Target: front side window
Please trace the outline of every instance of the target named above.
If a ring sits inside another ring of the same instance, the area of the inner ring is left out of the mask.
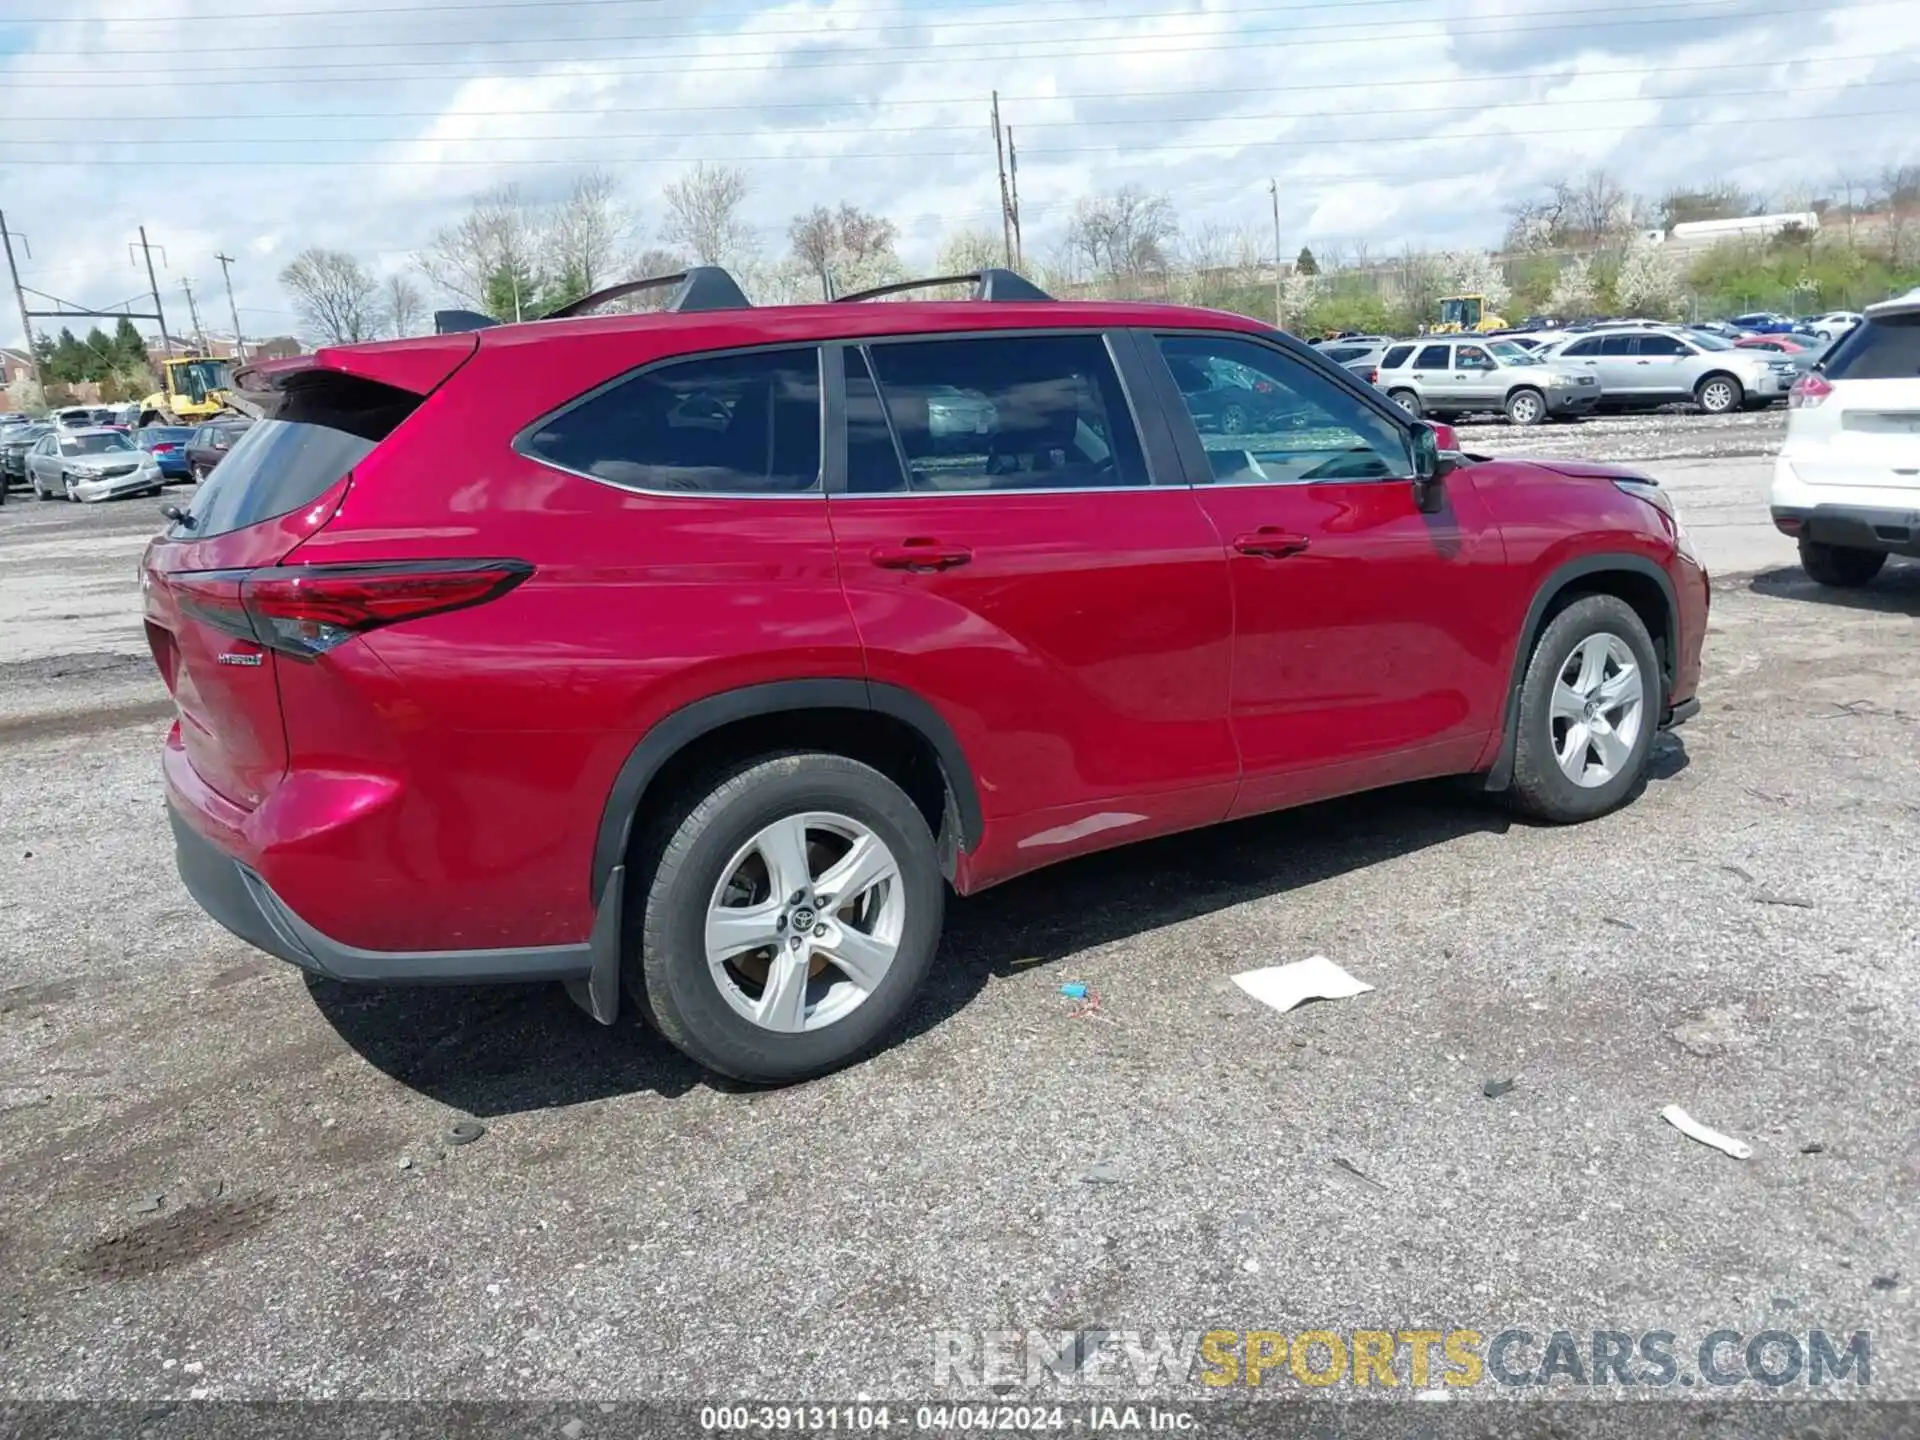
[[[1458,369],[1472,371],[1485,371],[1495,368],[1495,363],[1486,350],[1474,345],[1462,345],[1456,350]]]
[[[989,338],[895,342],[847,348],[848,490],[854,493],[916,492],[955,493],[1026,489],[1097,489],[1146,485],[1150,482],[1130,412],[1103,339],[1096,335],[1003,335]],[[1202,372],[1194,383],[1211,391],[1244,396],[1227,375]]]
[[[811,346],[689,359],[642,371],[592,394],[539,425],[520,445],[525,454],[559,467],[624,487],[654,491],[778,495],[816,491],[820,484],[820,404],[817,351]]]
[[[1204,366],[1209,360],[1228,359],[1252,373],[1262,406],[1242,428],[1235,427],[1236,417],[1205,394],[1182,393],[1217,483],[1281,484],[1397,478],[1412,475],[1411,451],[1405,433],[1397,424],[1331,378],[1277,350],[1240,337],[1222,336],[1164,336],[1158,342],[1170,368],[1178,375],[1183,368]]]
[[[1685,344],[1673,336],[1661,335],[1648,335],[1640,337],[1638,350],[1640,355],[1659,358],[1672,358],[1686,355],[1691,353]]]

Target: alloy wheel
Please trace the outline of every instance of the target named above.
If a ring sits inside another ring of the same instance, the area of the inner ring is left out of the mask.
[[[843,814],[811,812],[781,818],[761,829],[730,858],[709,901],[705,925],[705,951],[710,974],[729,1007],[760,1028],[783,1033],[814,1031],[843,1019],[871,997],[890,971],[900,947],[906,909],[905,890],[896,856],[869,827]]]
[[[1645,722],[1645,679],[1631,649],[1623,638],[1608,631],[1589,635],[1575,647],[1556,677],[1550,711],[1553,749],[1560,768],[1571,781],[1587,789],[1607,785],[1626,768]]]

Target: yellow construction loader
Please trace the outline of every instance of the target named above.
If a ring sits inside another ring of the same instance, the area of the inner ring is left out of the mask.
[[[1487,309],[1484,296],[1479,294],[1442,297],[1437,301],[1440,323],[1433,327],[1432,333],[1440,334],[1474,332],[1483,333],[1506,328],[1506,320]]]
[[[188,425],[201,423],[222,414],[237,413],[231,399],[232,379],[230,361],[206,356],[164,360],[161,364],[162,388],[144,399],[141,404],[140,424]]]

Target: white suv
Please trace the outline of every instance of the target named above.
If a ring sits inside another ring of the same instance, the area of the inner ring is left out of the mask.
[[[1770,499],[1776,528],[1797,538],[1803,569],[1818,583],[1835,586],[1863,586],[1879,572],[1889,554],[1920,557],[1920,291],[1868,308],[1862,323],[1847,334],[1817,368],[1799,379],[1791,393],[1787,438],[1777,461]]]

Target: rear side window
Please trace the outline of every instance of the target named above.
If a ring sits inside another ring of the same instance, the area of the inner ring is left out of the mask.
[[[1870,319],[1858,325],[1836,344],[1822,364],[1823,372],[1833,380],[1910,379],[1920,375],[1920,314],[1904,314]]]
[[[1412,354],[1415,347],[1411,345],[1399,345],[1391,348],[1387,351],[1381,363],[1381,369],[1397,369],[1405,365]]]
[[[1634,353],[1637,337],[1630,335],[1610,335],[1602,339],[1600,352],[1603,356],[1610,357],[1630,356]]]
[[[1430,345],[1422,348],[1415,362],[1415,369],[1444,369],[1449,367],[1450,346],[1442,345]]]
[[[269,416],[242,430],[211,426],[200,429],[193,442],[196,447],[210,447],[216,430],[224,430],[232,445],[194,495],[187,522],[175,522],[169,537],[203,539],[237,530],[289,513],[316,500],[358,464],[421,403],[423,396],[329,370],[291,375],[267,405]]]
[[[820,487],[820,398],[817,350],[811,346],[688,359],[639,372],[575,403],[535,429],[520,445],[526,454],[556,466],[620,486],[652,491],[774,495],[813,492]]]
[[[885,343],[848,351],[848,489],[858,494],[901,490],[953,493],[1022,489],[1116,488],[1149,484],[1133,421],[1104,342],[1098,335],[1005,335],[992,338]]]

